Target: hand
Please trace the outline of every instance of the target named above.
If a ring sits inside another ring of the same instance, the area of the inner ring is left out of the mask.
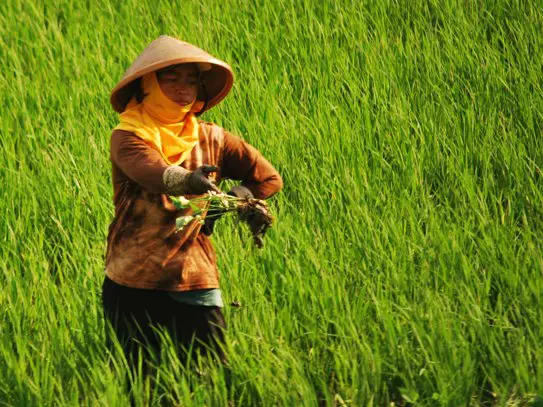
[[[216,209],[208,211],[204,223],[202,227],[202,232],[209,236],[213,233],[214,229],[215,222],[222,217],[224,211]],[[231,190],[227,192],[227,195],[234,196],[240,198],[253,198],[253,195],[249,189],[243,186],[239,185],[237,186],[233,186]]]
[[[213,183],[208,177],[209,174],[217,171],[220,169],[218,167],[209,165],[202,165],[188,175],[187,181],[188,193],[192,194],[199,195],[203,194],[209,191],[221,192]]]
[[[267,203],[262,200],[252,199],[249,205],[239,211],[239,215],[240,219],[248,224],[254,239],[256,246],[260,248],[263,246],[263,238],[267,230],[271,225],[273,219],[269,213]]]

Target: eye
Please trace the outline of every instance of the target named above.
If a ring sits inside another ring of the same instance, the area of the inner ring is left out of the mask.
[[[158,76],[158,78],[160,81],[167,82],[171,82],[176,80],[177,78],[177,76],[170,73],[163,73],[163,74]]]

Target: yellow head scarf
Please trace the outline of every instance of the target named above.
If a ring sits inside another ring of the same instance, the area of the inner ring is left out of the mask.
[[[163,93],[154,72],[142,76],[142,89],[145,96],[143,102],[138,104],[134,97],[129,103],[124,112],[120,114],[120,123],[115,129],[128,131],[132,132],[145,141],[154,149],[158,151],[169,165],[177,165],[181,163],[187,158],[199,139],[199,125],[192,109],[198,102],[183,106],[172,101]]]

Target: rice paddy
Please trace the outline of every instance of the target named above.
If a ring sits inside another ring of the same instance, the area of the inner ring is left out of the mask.
[[[510,0],[444,1],[255,0],[165,1],[39,1],[7,0],[0,3],[0,149],[3,159],[0,175],[0,406],[128,405],[123,361],[109,362],[105,347],[105,329],[100,298],[107,230],[113,214],[109,137],[118,117],[109,104],[109,92],[138,53],[162,33],[193,43],[231,64],[237,77],[231,95],[203,116],[253,144],[281,172],[285,187],[268,202],[276,221],[266,235],[263,249],[255,249],[249,235],[228,218],[218,222],[213,238],[217,252],[225,303],[240,302],[241,307],[225,306],[230,367],[208,366],[203,376],[189,373],[165,352],[155,387],[139,376],[133,384],[136,405],[325,405],[329,406],[440,405],[529,405],[543,389],[543,137],[543,10],[539,2]]]

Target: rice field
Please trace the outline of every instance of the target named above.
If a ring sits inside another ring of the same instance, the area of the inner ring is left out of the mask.
[[[401,0],[363,1],[331,0],[87,1],[5,0],[0,3],[0,271],[0,406],[128,406],[123,360],[109,361],[105,348],[105,329],[100,299],[107,229],[113,215],[109,137],[118,117],[109,104],[109,92],[138,53],[162,33],[191,42],[231,64],[236,76],[233,90],[224,102],[201,117],[220,125],[256,146],[276,167],[284,179],[285,189],[269,202],[277,221],[266,237],[264,249],[255,249],[247,233],[230,220],[221,220],[212,238],[218,253],[224,302],[239,301],[242,307],[225,307],[230,368],[206,365],[204,375],[192,374],[172,358],[164,357],[154,387],[139,375],[132,385],[135,405],[228,406],[264,405],[351,406],[419,405],[423,406],[538,405],[543,389],[543,89],[543,9],[540,2],[513,0]]]

